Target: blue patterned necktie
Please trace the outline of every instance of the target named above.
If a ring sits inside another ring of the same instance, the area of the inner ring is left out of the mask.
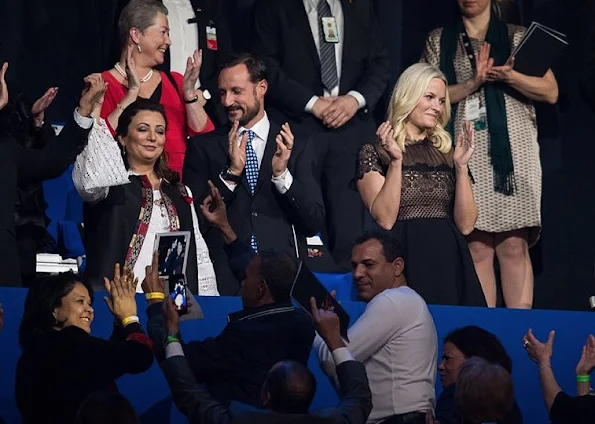
[[[246,161],[245,170],[248,183],[250,190],[251,195],[254,195],[255,190],[258,180],[259,171],[258,162],[257,156],[252,143],[255,137],[255,133],[251,130],[246,130],[248,137],[246,145]],[[256,239],[254,234],[251,234],[250,245],[256,254],[258,252]]]
[[[332,17],[330,7],[327,0],[319,0],[317,9],[319,28],[319,35],[321,75],[321,80],[325,88],[330,92],[339,84],[337,70],[335,52],[335,43],[325,42],[324,30],[322,22],[322,17]]]

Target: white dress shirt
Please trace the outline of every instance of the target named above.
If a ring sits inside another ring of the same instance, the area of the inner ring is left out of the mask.
[[[377,295],[368,303],[364,312],[348,331],[349,342],[347,346],[355,360],[362,362],[366,369],[372,394],[373,408],[367,423],[376,423],[395,415],[413,412],[425,412],[433,409],[435,402],[435,383],[437,367],[437,335],[433,320],[425,302],[416,292],[407,286],[389,289]],[[313,347],[318,356],[323,372],[332,377],[336,377],[335,360],[321,338],[317,336],[314,341]]]
[[[172,44],[169,49],[170,53],[170,70],[184,75],[186,68],[187,60],[199,46],[199,35],[197,23],[188,23],[188,19],[195,18],[195,13],[190,0],[162,0],[168,11],[168,18],[170,30],[170,39]],[[198,82],[196,87],[200,87],[200,82]]]
[[[263,118],[250,128],[255,134],[252,144],[254,150],[257,157],[258,167],[260,170],[270,130],[270,122],[265,111]],[[289,190],[293,181],[293,177],[287,168],[284,173],[278,177],[272,176],[271,180],[279,192],[283,194]],[[221,179],[231,191],[235,190],[237,184],[225,180],[220,176]],[[243,133],[249,129],[242,126],[238,130],[238,143],[240,143]]]
[[[335,55],[338,81],[340,82],[341,78],[344,31],[344,20],[342,6],[340,0],[303,0],[304,5],[313,37],[319,56],[320,54],[319,21],[317,7],[319,1],[327,1],[337,26],[339,42],[335,43]],[[360,109],[366,106],[366,101],[362,94],[354,90],[350,90],[347,94],[356,98]],[[325,87],[323,97],[335,97],[339,95],[339,84],[329,92]],[[305,111],[311,113],[318,96],[313,96],[305,107]]]

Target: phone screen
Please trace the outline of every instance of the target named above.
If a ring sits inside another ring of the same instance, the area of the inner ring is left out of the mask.
[[[170,277],[169,280],[169,287],[171,296],[176,309],[179,315],[187,314],[188,310],[187,299],[186,286],[186,282],[184,274],[178,274]]]

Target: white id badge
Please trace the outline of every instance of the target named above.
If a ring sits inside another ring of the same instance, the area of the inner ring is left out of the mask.
[[[325,42],[330,43],[339,43],[339,36],[336,21],[334,17],[322,17],[322,27],[324,32],[324,36]]]
[[[467,121],[471,121],[472,122],[480,119],[480,103],[479,98],[474,98],[472,99],[467,99],[466,103],[466,107],[465,116]]]

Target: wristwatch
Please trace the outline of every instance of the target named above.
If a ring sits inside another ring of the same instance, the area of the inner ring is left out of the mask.
[[[210,92],[206,89],[204,90],[202,90],[202,94],[205,100],[209,101],[212,97]]]
[[[220,175],[223,180],[232,182],[237,184],[241,182],[242,178],[241,174],[239,176],[232,173],[231,172],[229,168],[226,168],[221,171]]]

